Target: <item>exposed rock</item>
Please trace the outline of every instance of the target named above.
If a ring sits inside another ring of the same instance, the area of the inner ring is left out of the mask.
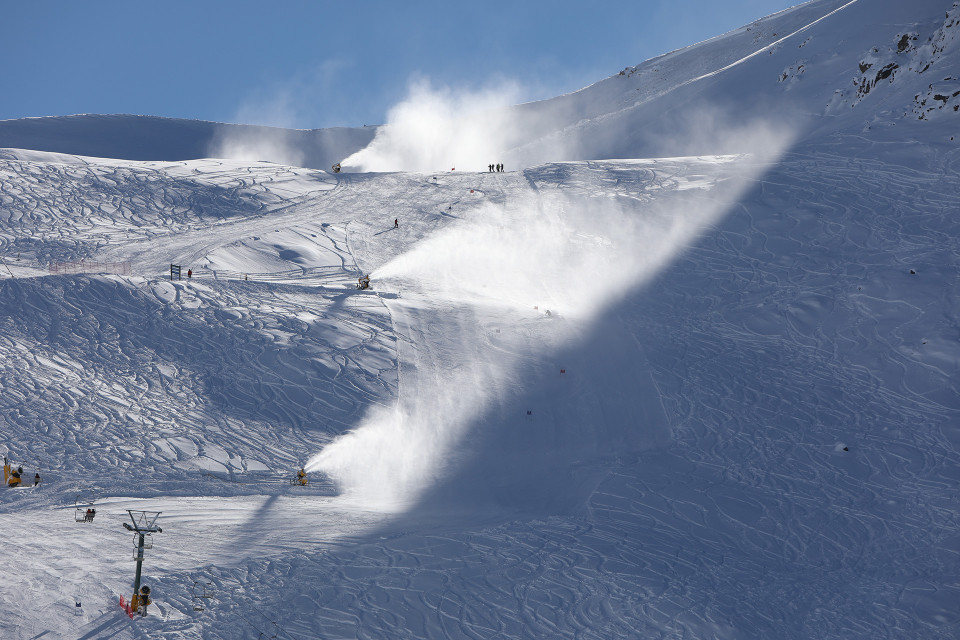
[[[951,9],[946,12],[943,24],[931,31],[899,33],[888,45],[872,47],[858,62],[858,73],[853,79],[853,89],[839,90],[827,109],[843,105],[854,107],[882,84],[893,84],[901,74],[906,72],[922,74],[936,67],[946,49],[960,45],[960,0],[954,0]],[[920,120],[927,119],[935,111],[960,111],[956,96],[960,94],[960,83],[949,75],[943,82],[930,84],[927,92],[914,95],[912,111]],[[781,81],[786,80],[786,76],[781,75]],[[904,107],[905,115],[909,113]]]

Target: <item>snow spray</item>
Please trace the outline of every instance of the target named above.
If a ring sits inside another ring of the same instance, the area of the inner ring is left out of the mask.
[[[600,189],[576,197],[561,192],[520,194],[503,206],[484,204],[374,272],[373,279],[404,291],[404,298],[388,301],[399,335],[399,397],[395,408],[370,410],[355,430],[335,440],[309,462],[308,469],[325,471],[339,480],[346,495],[357,497],[370,507],[394,512],[408,506],[467,452],[457,446],[471,428],[484,428],[483,420],[494,419],[506,398],[527,392],[517,378],[519,370],[568,344],[607,309],[656,275],[724,213],[764,167],[764,158],[725,157],[630,161],[637,170],[670,175],[669,187],[656,191],[665,182],[654,177],[640,196],[611,198]],[[504,344],[506,333],[493,342],[485,338],[484,326],[493,322],[513,324],[513,344]],[[581,184],[589,184],[591,168],[577,163],[572,168]],[[529,320],[547,314],[565,319],[551,322],[549,330]],[[768,149],[782,150],[787,141],[775,146],[768,137]],[[539,176],[531,169],[526,178],[535,183]]]

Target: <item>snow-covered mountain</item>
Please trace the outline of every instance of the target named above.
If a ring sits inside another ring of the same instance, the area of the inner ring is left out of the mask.
[[[0,148],[20,148],[66,154],[144,161],[171,161],[221,157],[249,160],[264,160],[309,168],[329,170],[334,163],[369,144],[378,127],[301,130],[146,116],[85,114],[72,116],[27,118],[0,121]]]
[[[565,97],[458,118],[449,140],[417,140],[415,117],[374,128],[217,136],[233,126],[132,116],[46,118],[0,122],[0,386],[0,414],[7,457],[42,485],[0,492],[0,558],[9,575],[0,588],[0,638],[954,638],[960,636],[957,485],[960,478],[958,163],[960,4],[954,1],[814,0],[700,44],[660,56]],[[154,593],[149,617],[130,619],[116,605],[134,581],[128,510],[162,511],[142,576]],[[385,173],[360,170],[448,157],[460,166]],[[289,483],[301,466],[310,472],[307,487]],[[91,503],[98,511],[93,523],[74,520]],[[502,160],[508,172],[468,171]],[[342,158],[345,173],[319,171]],[[368,273],[372,289],[355,288]]]

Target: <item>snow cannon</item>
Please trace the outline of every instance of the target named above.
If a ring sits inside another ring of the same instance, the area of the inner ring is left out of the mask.
[[[357,290],[365,290],[370,288],[370,275],[365,275],[358,278]]]
[[[152,601],[149,596],[151,592],[150,587],[144,584],[140,589],[136,602],[137,603],[136,610],[142,616],[146,616],[147,612],[147,608]]]
[[[332,169],[333,173],[339,173],[341,170],[341,165],[339,162],[332,165]]]
[[[22,466],[18,466],[16,470],[13,470],[8,460],[5,455],[4,460],[4,482],[7,487],[18,487],[22,486],[22,478],[23,470]]]
[[[292,480],[290,484],[302,486],[306,486],[309,481],[307,475],[304,468],[300,468],[295,476]]]

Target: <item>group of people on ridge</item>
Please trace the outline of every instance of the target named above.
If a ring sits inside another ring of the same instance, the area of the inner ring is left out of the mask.
[[[503,172],[504,170],[504,166],[501,162],[497,164],[492,164],[488,165],[488,172]]]

